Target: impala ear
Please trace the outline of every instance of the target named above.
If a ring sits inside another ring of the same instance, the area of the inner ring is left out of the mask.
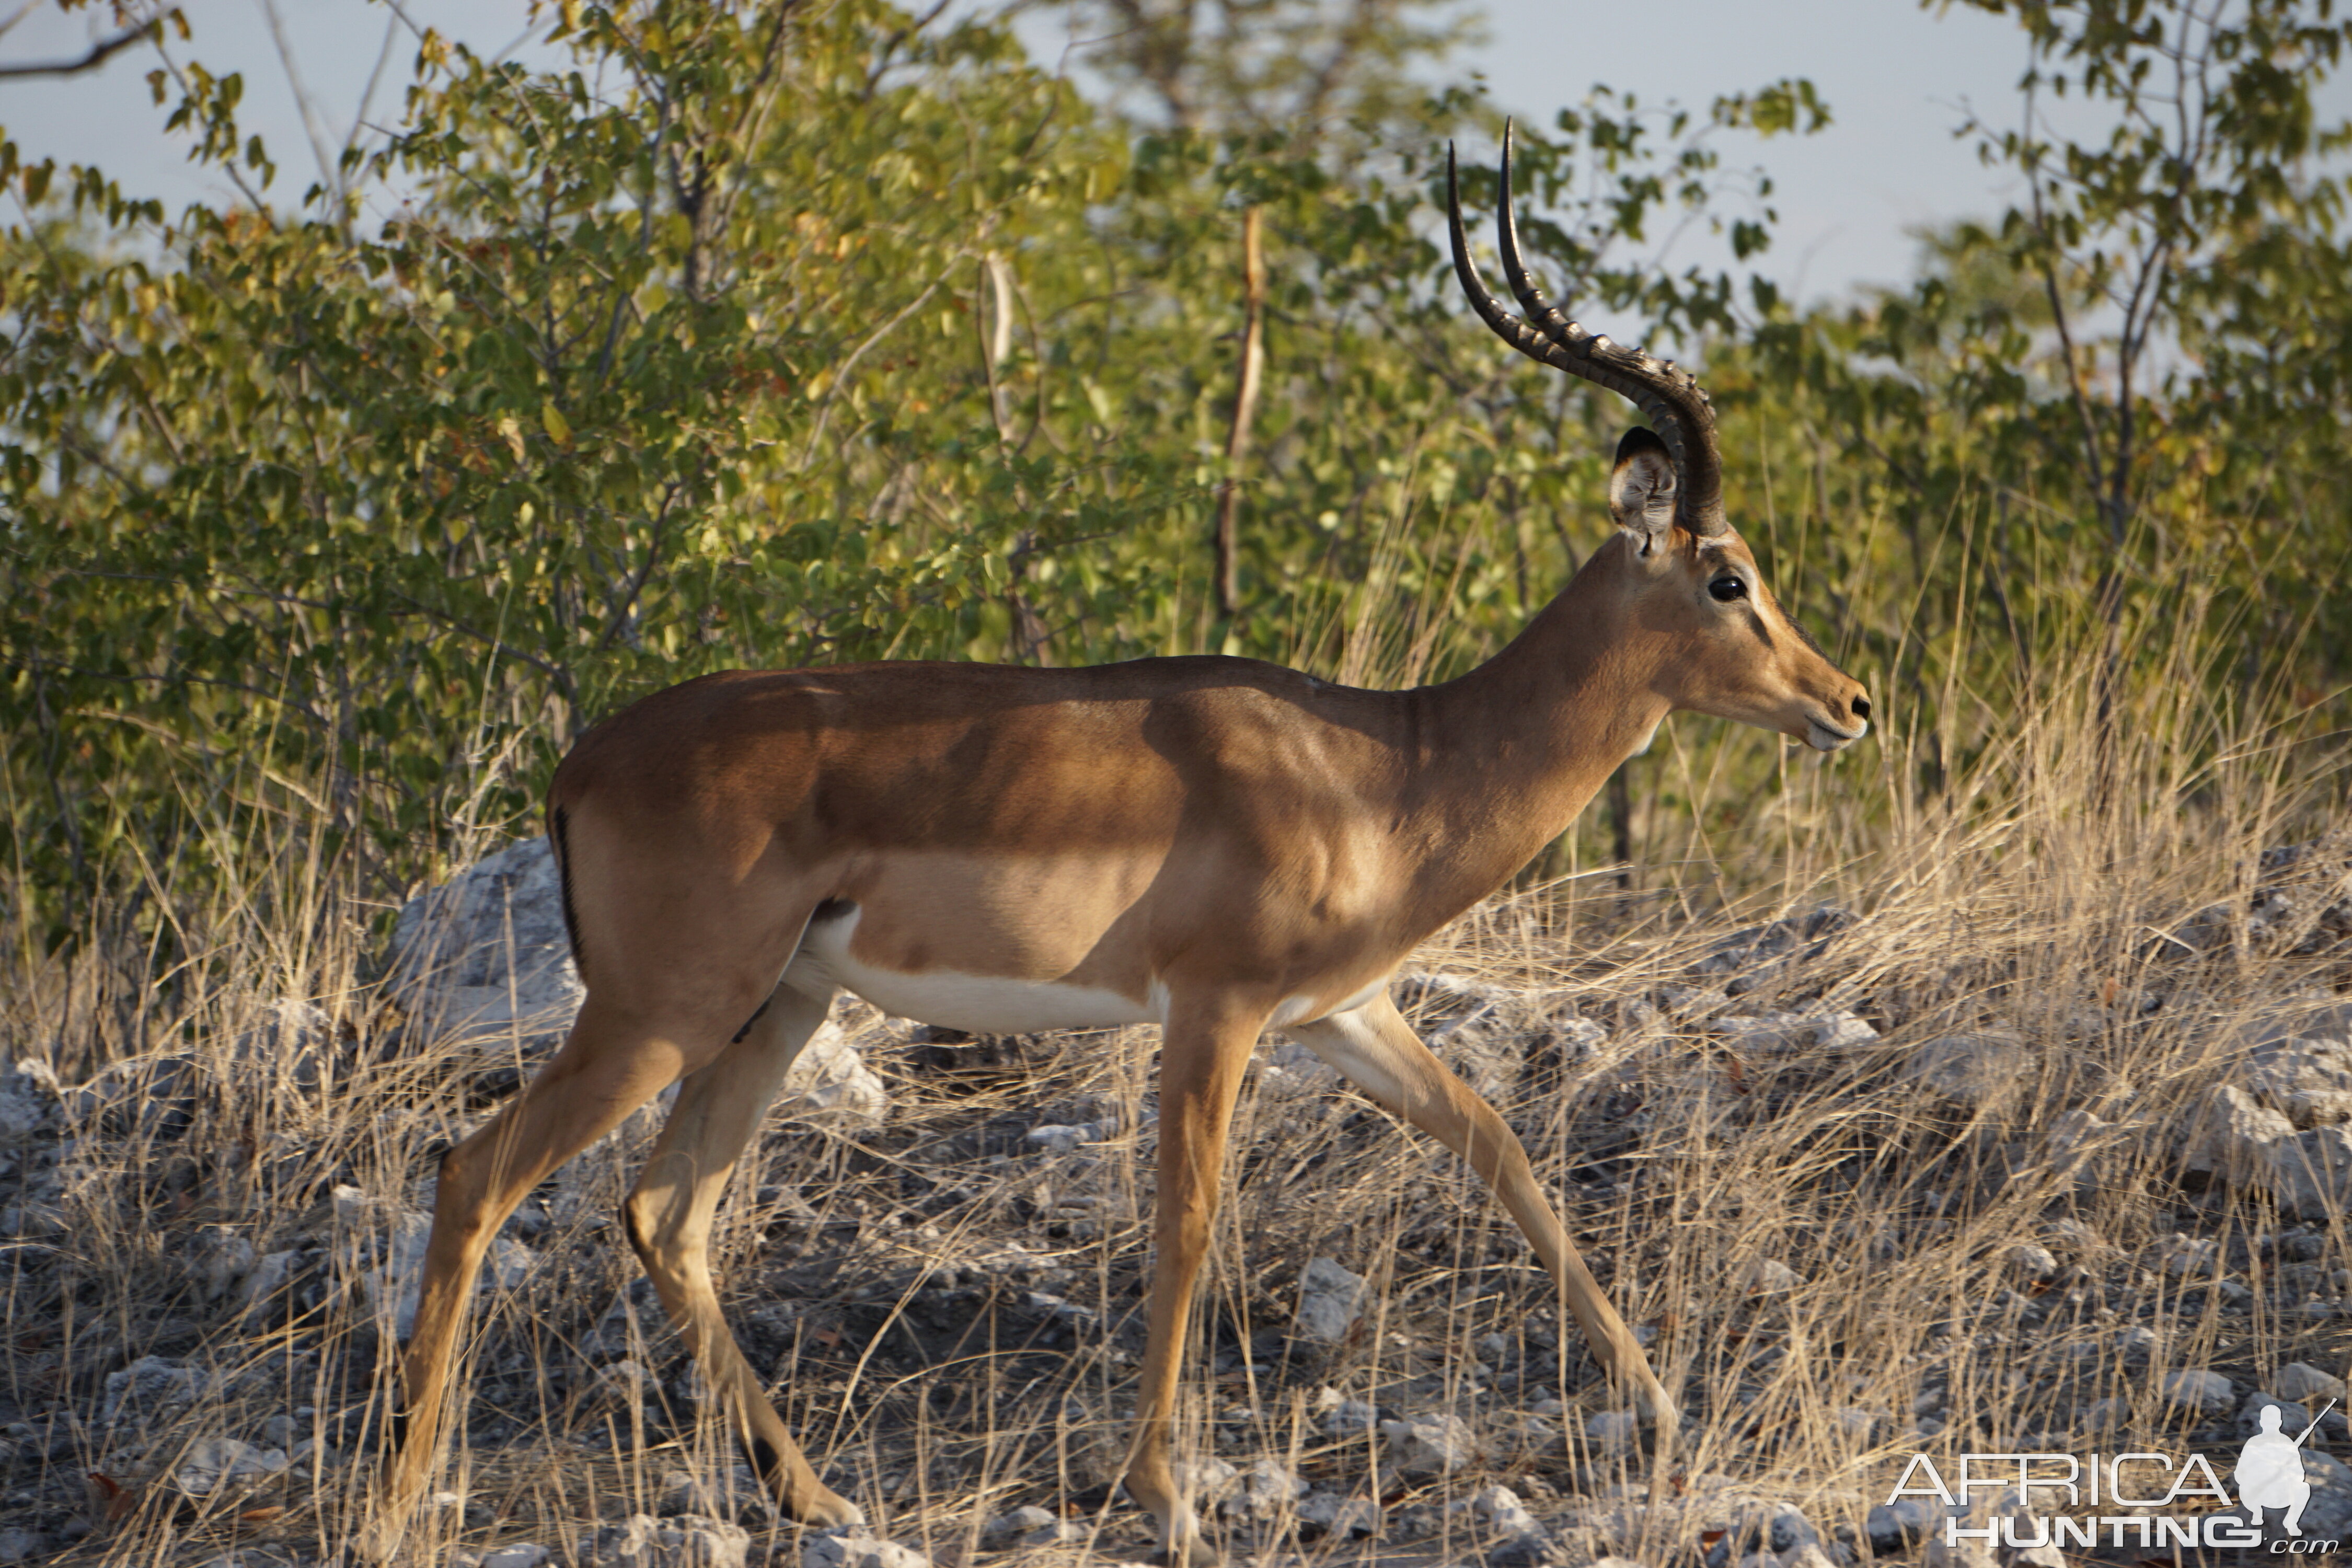
[[[1647,427],[1630,428],[1618,446],[1609,488],[1609,504],[1614,523],[1640,538],[1642,553],[1647,555],[1673,527],[1678,479],[1671,455],[1662,439]]]

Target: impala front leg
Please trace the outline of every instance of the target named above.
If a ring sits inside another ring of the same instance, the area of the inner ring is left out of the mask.
[[[1533,1246],[1612,1381],[1628,1391],[1656,1419],[1656,1456],[1662,1467],[1671,1453],[1679,1419],[1675,1405],[1650,1365],[1638,1340],[1588,1268],[1535,1176],[1522,1144],[1499,1115],[1423,1045],[1385,994],[1349,1012],[1284,1028],[1384,1106],[1433,1136],[1473,1167],[1502,1202]]]
[[[1179,1484],[1171,1466],[1171,1437],[1197,1276],[1208,1246],[1221,1188],[1222,1166],[1232,1112],[1253,1047],[1264,1026],[1265,1011],[1235,1006],[1223,998],[1191,1002],[1173,998],[1163,1037],[1155,1230],[1157,1252],[1150,1301],[1150,1335],[1125,1481],[1130,1494],[1161,1522],[1166,1559],[1172,1568],[1200,1568],[1217,1560],[1201,1538],[1188,1485]]]

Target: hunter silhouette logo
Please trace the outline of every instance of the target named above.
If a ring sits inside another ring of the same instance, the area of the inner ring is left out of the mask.
[[[2240,1489],[2240,1501],[2253,1526],[2260,1528],[2265,1509],[2284,1509],[2283,1523],[2290,1535],[2301,1535],[2300,1521],[2312,1491],[2304,1471],[2300,1447],[2336,1403],[2333,1399],[2296,1438],[2289,1439],[2282,1430],[2282,1412],[2276,1405],[2265,1405],[2259,1416],[2260,1430],[2244,1444],[2231,1478]]]

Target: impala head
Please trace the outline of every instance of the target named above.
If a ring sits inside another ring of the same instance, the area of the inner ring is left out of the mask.
[[[1486,289],[1468,255],[1451,151],[1449,147],[1449,227],[1456,272],[1475,310],[1496,334],[1531,358],[1617,392],[1637,405],[1653,426],[1631,430],[1619,445],[1610,485],[1609,506],[1620,531],[1579,574],[1601,574],[1617,596],[1622,631],[1673,649],[1657,687],[1669,704],[1776,731],[1828,752],[1866,733],[1871,707],[1862,685],[1836,667],[1783,611],[1763,584],[1752,553],[1725,520],[1715,419],[1706,395],[1691,374],[1586,330],[1548,303],[1523,265],[1510,201],[1510,139],[1506,128],[1496,237],[1505,276],[1528,315],[1514,316]]]

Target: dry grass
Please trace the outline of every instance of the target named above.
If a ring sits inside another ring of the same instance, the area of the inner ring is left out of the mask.
[[[2324,833],[2340,776],[2264,733],[2232,733],[2179,672],[2158,672],[2100,755],[2086,678],[1997,704],[1933,795],[1916,788],[1923,738],[1896,733],[1827,767],[1791,759],[1769,810],[1709,840],[1710,808],[1759,742],[1683,721],[1670,760],[1696,805],[1691,837],[1649,861],[1638,894],[1586,873],[1488,904],[1429,945],[1408,1000],[1451,1060],[1493,1086],[1588,1252],[1688,1404],[1680,1485],[1703,1494],[1715,1478],[1803,1506],[1822,1527],[1855,1522],[1910,1453],[2084,1447],[2089,1404],[2121,1398],[2136,1446],[2180,1447],[2196,1437],[2154,1394],[2162,1372],[2208,1367],[2258,1386],[2291,1360],[2344,1369],[2347,1320],[2304,1310],[2348,1258],[2340,1221],[2290,1230],[2257,1194],[2185,1185],[2177,1157],[2189,1111],[2250,1021],[2346,985],[2345,954],[2244,940],[2191,958],[2158,937],[2201,904],[2246,898],[2264,847]],[[240,1544],[309,1552],[341,1539],[384,1396],[385,1322],[369,1306],[331,1192],[424,1207],[434,1152],[483,1115],[498,1053],[405,1039],[370,986],[372,910],[292,832],[236,856],[254,879],[181,910],[165,878],[150,889],[193,959],[167,976],[119,942],[62,962],[19,951],[0,1018],[0,1050],[145,1086],[0,1155],[0,1203],[33,1203],[53,1159],[62,1195],[1,1244],[7,1447],[0,1512],[54,1522],[88,1474],[89,1531],[65,1562],[196,1563]],[[863,1026],[895,1100],[880,1130],[773,1122],[737,1180],[716,1246],[731,1321],[821,1468],[887,1532],[945,1563],[971,1558],[987,1516],[1034,1500],[1099,1526],[1105,1554],[1144,1551],[1142,1521],[1110,1493],[1138,1357],[1150,1213],[1150,1032],[1076,1034],[950,1051],[876,1018]],[[1460,1168],[1357,1097],[1268,1073],[1244,1099],[1193,1374],[1189,1444],[1242,1466],[1265,1458],[1384,1506],[1390,1539],[1379,1548],[1307,1538],[1285,1517],[1234,1539],[1307,1561],[1460,1553],[1474,1531],[1439,1505],[1500,1479],[1553,1517],[1649,1473],[1580,1436],[1609,1394],[1508,1222]],[[647,1116],[565,1172],[526,1212],[537,1267],[518,1288],[485,1297],[450,1506],[420,1527],[415,1561],[519,1538],[566,1548],[596,1521],[659,1508],[677,1471],[725,1499],[734,1464],[613,1222]],[[1391,1474],[1377,1442],[1328,1434],[1319,1409],[1336,1396],[1471,1418],[1487,1445],[1479,1465],[1438,1482]],[[1829,943],[1726,999],[1695,966],[1733,928],[1826,899],[1858,917]],[[1972,1105],[1931,1093],[1901,1070],[1926,1040],[1976,1030],[2014,1035],[2023,1065]],[[326,1437],[281,1479],[193,1499],[164,1479],[194,1442]],[[1297,1274],[1324,1254],[1374,1279],[1368,1321],[1336,1350],[1290,1341]],[[1773,1010],[1859,1012],[1885,1038],[1859,1050],[1740,1048],[1713,1020]],[[112,1426],[100,1419],[108,1376],[148,1354],[185,1360],[212,1381],[192,1405]],[[294,1255],[285,1282],[250,1311],[212,1288],[239,1247]],[[2288,871],[2305,923],[2351,889],[2337,844]],[[1122,1131],[1065,1156],[1026,1151],[1027,1127],[1111,1116]],[[312,1000],[339,1024],[328,1049],[269,1026],[283,996]],[[2177,1231],[2220,1244],[2205,1272],[2167,1273],[2159,1245]],[[2076,1110],[2106,1124],[2075,1162],[2053,1157],[2048,1134]],[[2025,1281],[2006,1259],[2024,1241],[2059,1256],[2055,1281]],[[1658,1512],[1644,1554],[1688,1546]],[[1548,1429],[1519,1418],[1546,1397],[1566,1406]],[[1762,1263],[1794,1271],[1790,1289],[1757,1290]],[[2153,1359],[2124,1353],[2130,1327],[2155,1333]],[[798,1561],[790,1525],[753,1543]]]

